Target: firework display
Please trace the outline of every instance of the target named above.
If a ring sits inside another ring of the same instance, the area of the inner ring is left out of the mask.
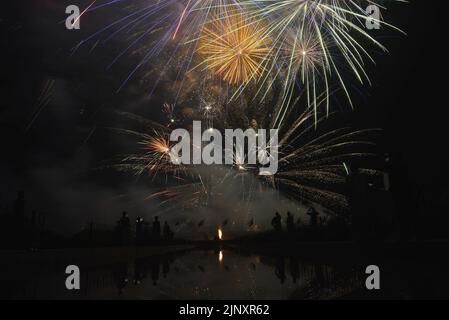
[[[6,2],[0,16],[3,33],[2,58],[5,62],[0,115],[4,154],[0,168],[3,188],[0,193],[0,299],[121,299],[177,300],[168,304],[150,303],[150,318],[160,314],[168,318],[242,316],[277,318],[278,312],[291,313],[273,300],[332,299],[446,299],[449,295],[447,250],[449,246],[448,161],[444,111],[445,85],[440,79],[447,61],[442,44],[446,31],[444,10],[428,1],[394,0],[52,0],[48,1]],[[298,303],[292,303],[292,314],[298,314]]]
[[[353,106],[349,82],[370,83],[365,67],[367,62],[375,63],[371,53],[372,49],[386,50],[371,31],[373,26],[401,31],[383,19],[380,10],[400,0],[382,1],[310,0],[159,0],[130,5],[128,13],[82,41],[75,49],[90,41],[118,36],[123,33],[132,34],[127,37],[129,44],[113,62],[132,50],[137,50],[141,60],[121,85],[120,89],[142,69],[154,78],[149,62],[163,54],[160,71],[177,74],[169,103],[165,103],[162,110],[166,117],[166,123],[157,123],[143,117],[140,121],[148,124],[148,131],[143,133],[120,129],[124,133],[132,132],[140,138],[141,153],[124,156],[111,167],[153,177],[162,172],[165,177],[164,189],[173,187],[167,181],[171,178],[201,184],[204,194],[212,194],[211,188],[234,175],[251,174],[258,167],[244,163],[251,151],[233,153],[231,169],[235,169],[234,174],[227,172],[220,178],[218,173],[209,173],[217,179],[206,178],[197,166],[174,165],[170,160],[170,130],[180,126],[190,130],[191,120],[203,121],[209,129],[223,131],[228,128],[257,129],[264,128],[280,130],[281,134],[277,147],[279,155],[275,161],[279,171],[269,177],[259,177],[265,184],[280,190],[286,189],[295,198],[306,202],[317,203],[334,213],[344,212],[348,206],[343,185],[351,162],[377,158],[370,136],[379,130],[361,130],[351,131],[346,128],[336,129],[312,136],[318,126],[334,113],[331,101],[332,95],[341,90],[348,106]],[[124,1],[92,5],[90,11],[105,10]],[[366,175],[381,175],[376,169],[363,169]],[[378,9],[378,16],[366,11],[371,7]],[[150,93],[156,89],[149,83]],[[198,145],[190,145],[193,149],[203,147]],[[179,193],[162,192],[172,196]],[[185,104],[198,106],[193,108]],[[134,118],[139,116],[127,114]]]
[[[214,76],[222,80],[225,89],[220,91],[227,101],[235,99],[249,90],[253,96],[264,99],[273,86],[279,85],[282,92],[282,107],[276,115],[276,124],[279,125],[288,109],[294,107],[296,94],[305,92],[307,96],[307,106],[317,109],[317,98],[324,93],[326,102],[321,106],[329,112],[331,95],[340,89],[345,95],[348,103],[352,106],[351,90],[346,82],[370,83],[365,67],[367,62],[374,63],[370,50],[374,48],[386,51],[385,47],[376,39],[370,29],[383,26],[398,31],[396,27],[382,20],[382,15],[367,15],[367,7],[382,8],[402,0],[378,1],[314,0],[189,0],[185,1],[161,0],[152,2],[141,8],[133,6],[129,14],[113,22],[81,42],[75,49],[89,41],[103,37],[110,38],[132,30],[129,46],[125,48],[113,62],[138,46],[142,49],[142,58],[120,88],[151,60],[162,53],[167,56],[165,69],[170,69],[177,56],[181,54],[183,62],[178,68],[178,76],[181,80],[181,86],[173,100],[177,105],[180,92],[186,89],[184,78],[193,72],[199,73],[196,77],[206,79]],[[123,1],[114,2],[93,6],[90,11],[104,10]]]
[[[2,100],[0,111],[2,154],[0,204],[0,300],[66,300],[129,299],[148,300],[149,318],[160,315],[169,319],[242,317],[275,319],[302,312],[297,302],[286,303],[279,300],[380,300],[447,299],[449,295],[448,252],[449,244],[449,159],[445,117],[446,83],[440,80],[448,60],[442,47],[447,31],[445,11],[429,1],[397,0],[51,0],[45,1],[5,1],[0,17],[2,29]]]

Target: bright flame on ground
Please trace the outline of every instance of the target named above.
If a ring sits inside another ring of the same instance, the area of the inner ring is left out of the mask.
[[[222,240],[223,233],[221,229],[219,227],[218,232],[218,236],[219,240]]]

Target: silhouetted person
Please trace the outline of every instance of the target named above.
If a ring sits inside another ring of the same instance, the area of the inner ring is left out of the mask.
[[[250,266],[251,270],[255,272],[257,268],[255,264],[256,263],[251,262],[249,266]]]
[[[136,219],[136,243],[137,245],[141,245],[143,243],[144,233],[144,229],[143,218],[142,218],[138,216]]]
[[[275,231],[279,233],[282,231],[282,227],[281,220],[282,220],[280,215],[277,211],[275,214],[275,216],[272,220],[271,223]]]
[[[320,227],[323,227],[325,225],[326,221],[326,217],[320,217],[319,220]]]
[[[154,241],[158,241],[160,240],[161,232],[161,227],[160,223],[159,218],[160,217],[156,216],[153,223],[152,234],[153,239]]]
[[[89,224],[89,236],[88,234],[89,240],[89,244],[91,245],[93,244],[94,230],[94,224],[95,223],[91,222]]]
[[[170,240],[172,235],[172,230],[171,232],[170,226],[169,226],[167,221],[164,222],[163,231],[163,236],[164,240]]]
[[[38,223],[41,230],[43,230],[45,228],[46,220],[45,214],[44,212],[40,212],[38,216]]]
[[[129,243],[130,231],[130,220],[126,211],[124,211],[120,220],[119,221],[118,227],[120,236],[120,241],[122,245],[128,244]]]
[[[295,230],[294,218],[292,214],[289,212],[287,212],[287,219],[286,223],[287,227],[287,231],[289,234],[293,234]]]
[[[314,207],[310,207],[306,214],[310,216],[310,221],[309,225],[313,228],[317,227],[318,223],[318,215],[319,215],[317,211],[316,211]]]
[[[150,238],[151,238],[151,234],[150,225],[147,221],[143,221],[142,224],[142,235],[144,244],[147,243]]]

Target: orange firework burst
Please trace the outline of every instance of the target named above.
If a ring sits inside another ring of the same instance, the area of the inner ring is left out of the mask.
[[[170,153],[170,147],[169,140],[162,135],[160,133],[159,135],[153,136],[148,139],[148,141],[143,142],[147,151],[147,159],[149,160],[147,166],[150,171],[156,172],[162,170],[166,170],[172,167],[171,166],[169,151]]]
[[[158,136],[160,137],[151,137],[148,142],[147,145],[149,151],[158,154],[162,156],[167,156],[170,150],[169,141],[163,137]]]
[[[263,65],[268,58],[270,51],[270,40],[264,27],[259,23],[247,19],[241,14],[234,14],[230,13],[223,18],[216,18],[203,28],[198,51],[204,58],[203,64],[224,80],[232,84],[245,84],[253,80],[257,80],[264,70]]]
[[[186,170],[185,166],[180,163],[173,162],[171,151],[172,146],[169,139],[169,134],[166,132],[160,132],[155,130],[152,136],[146,135],[143,141],[138,142],[144,146],[145,153],[141,155],[133,155],[132,157],[128,157],[124,160],[133,160],[137,162],[139,168],[143,168],[148,171],[150,175],[155,175],[161,172],[167,174],[169,173],[176,177],[182,172]],[[140,169],[140,173],[144,172]]]

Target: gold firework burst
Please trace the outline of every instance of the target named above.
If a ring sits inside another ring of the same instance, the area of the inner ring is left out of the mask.
[[[270,40],[264,27],[259,23],[247,19],[241,14],[237,13],[235,14],[231,13],[222,18],[215,18],[203,28],[198,51],[204,58],[202,65],[205,65],[217,75],[229,83],[234,85],[245,84],[253,80],[257,80],[264,70],[263,65],[268,58],[270,51]]]

